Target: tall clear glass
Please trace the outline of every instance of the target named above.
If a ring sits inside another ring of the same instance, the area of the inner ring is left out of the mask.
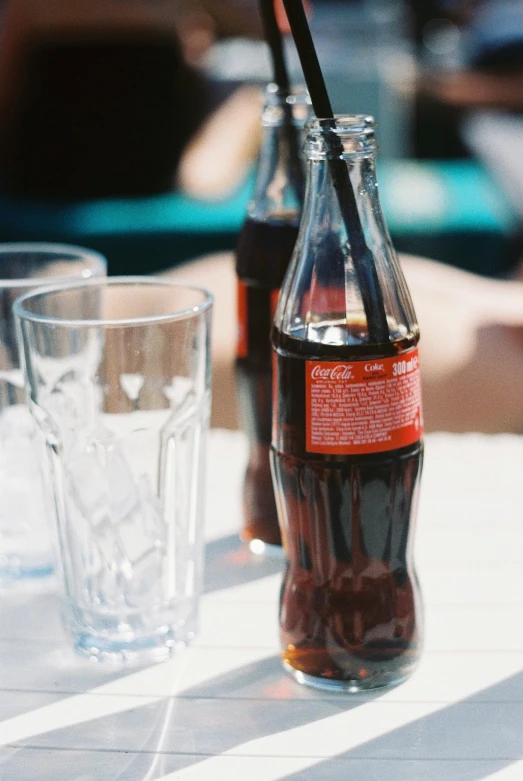
[[[0,244],[0,582],[1,586],[29,584],[34,585],[53,572],[55,554],[53,540],[53,515],[39,456],[42,445],[26,405],[22,372],[20,366],[12,306],[16,298],[23,293],[48,283],[65,284],[77,280],[105,276],[107,263],[104,257],[90,249],[60,244],[34,243]]]
[[[206,291],[150,277],[126,277],[92,281],[63,289],[51,288],[21,297],[14,306],[19,322],[30,408],[46,441],[57,517],[61,567],[65,594],[64,619],[74,638],[75,650],[92,658],[131,659],[149,651],[154,657],[167,655],[196,635],[203,570],[203,510],[205,438],[210,414],[210,337],[212,298]]]

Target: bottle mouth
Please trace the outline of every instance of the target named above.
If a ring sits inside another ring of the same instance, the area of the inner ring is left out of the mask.
[[[335,130],[339,134],[362,134],[369,135],[375,133],[376,123],[373,116],[364,114],[356,114],[352,115],[337,115],[333,118],[311,118],[307,127],[318,132]]]
[[[283,90],[274,83],[269,83],[265,90],[265,98],[264,109],[262,115],[262,124],[266,127],[277,127],[283,125],[285,120],[285,115],[289,106],[292,113],[293,122],[298,128],[303,129],[308,120],[311,118],[311,99],[306,87],[298,85],[289,91]]]
[[[356,157],[366,157],[373,156],[377,150],[375,135],[376,122],[372,116],[361,114],[355,115],[337,115],[333,118],[314,118],[309,120],[306,125],[307,140],[306,145],[306,152],[309,159],[318,159],[335,158],[348,159]]]

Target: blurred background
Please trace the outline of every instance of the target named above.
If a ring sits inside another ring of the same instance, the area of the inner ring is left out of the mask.
[[[255,0],[24,0],[2,0],[0,18],[0,241],[45,240],[84,244],[107,255],[110,274],[155,272],[209,252],[233,249],[251,191],[259,141],[260,93],[272,73]],[[371,113],[378,122],[380,188],[383,208],[396,248],[492,277],[517,277],[523,254],[523,7],[522,0],[308,0],[311,27],[336,113]],[[287,39],[288,62],[294,82],[303,82],[292,40]]]

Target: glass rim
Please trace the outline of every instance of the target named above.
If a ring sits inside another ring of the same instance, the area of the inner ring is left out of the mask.
[[[37,255],[38,253],[55,255],[54,260],[58,261],[62,260],[94,262],[98,267],[106,271],[107,267],[107,259],[98,251],[79,245],[54,242],[9,242],[0,244],[0,264],[3,255],[14,254],[30,254]],[[92,277],[92,269],[86,268],[82,276],[57,275],[56,277],[27,277],[7,279],[1,276],[1,265],[0,267],[0,289],[40,287],[47,282],[54,284],[63,284],[76,281],[87,280]],[[67,258],[60,256],[73,256]]]
[[[150,276],[129,275],[127,276],[102,277],[76,281],[66,285],[49,285],[20,295],[13,304],[13,312],[21,321],[63,327],[106,327],[133,326],[171,322],[187,319],[192,316],[198,316],[209,310],[213,303],[214,297],[206,288],[181,281],[176,281],[165,278]],[[25,301],[68,291],[110,286],[134,286],[176,288],[196,292],[202,294],[202,301],[194,306],[174,310],[164,314],[127,317],[101,318],[75,318],[44,315],[29,311],[24,306]]]

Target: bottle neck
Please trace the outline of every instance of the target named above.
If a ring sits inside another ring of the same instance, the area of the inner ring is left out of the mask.
[[[348,117],[334,120],[314,120],[309,124],[307,141],[308,173],[305,203],[293,260],[283,287],[275,321],[281,333],[310,342],[335,345],[364,344],[382,345],[417,339],[417,325],[412,303],[382,213],[379,199],[376,172],[376,149],[372,124],[366,118]]]
[[[249,216],[253,219],[260,221],[268,220],[297,222],[302,209],[302,205],[299,191],[299,183],[296,179],[296,166],[304,164],[299,160],[293,159],[294,153],[290,146],[287,130],[284,126],[264,127],[261,150],[253,197],[249,210]]]
[[[259,221],[273,221],[298,223],[303,204],[305,186],[305,161],[302,153],[304,138],[304,126],[310,115],[310,99],[307,92],[300,88],[291,93],[282,92],[274,85],[269,85],[266,91],[266,101],[262,116],[263,134],[253,197],[248,210],[250,218]]]
[[[334,184],[331,160],[327,158],[308,159],[307,187],[303,212],[303,222],[311,230],[316,230],[322,225],[322,231],[327,230],[339,237],[342,245],[364,239],[369,248],[388,238],[388,233],[381,209],[376,172],[376,160],[374,154],[364,156],[346,157],[338,164],[346,167],[354,195],[362,234],[361,238],[347,235],[346,221],[343,219],[338,192]]]
[[[303,220],[309,224],[318,223],[331,233],[336,234],[342,246],[349,245],[361,278],[369,264],[363,259],[372,253],[372,245],[388,236],[379,201],[376,174],[376,157],[377,149],[374,133],[375,124],[373,118],[364,115],[339,116],[334,119],[312,119],[307,126],[306,152],[308,161],[308,188]],[[361,279],[370,295],[366,296],[368,307],[380,304],[371,300],[371,288],[376,288],[375,282],[367,284]],[[383,321],[383,331],[387,327]]]

